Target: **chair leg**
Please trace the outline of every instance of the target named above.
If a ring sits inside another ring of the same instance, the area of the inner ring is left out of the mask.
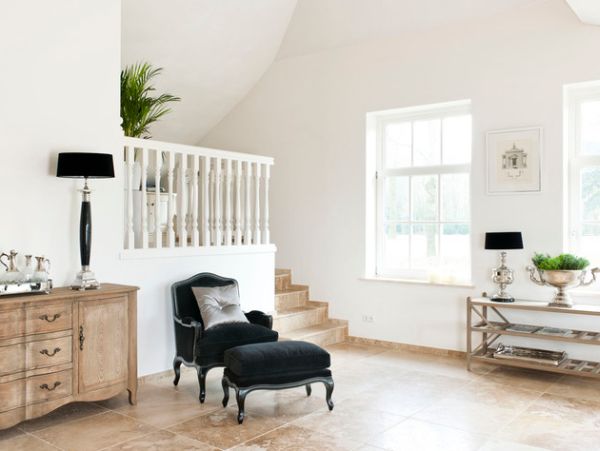
[[[179,357],[175,357],[173,361],[173,366],[175,374],[175,378],[173,382],[174,385],[177,386],[180,379],[181,373],[180,369],[182,362]]]
[[[206,376],[208,372],[208,369],[200,367],[197,370],[198,374],[198,378],[200,391],[199,397],[200,403],[204,403],[206,394]]]
[[[334,383],[332,379],[328,379],[330,380],[324,381],[324,383],[326,390],[326,400],[328,407],[330,411],[333,410],[334,406],[332,399],[331,399],[334,387]]]
[[[243,389],[240,389],[236,390],[236,398],[238,406],[238,414],[237,421],[238,419],[238,424],[242,424],[245,416],[245,399],[248,392],[248,391]]]
[[[227,407],[227,406],[229,399],[229,385],[224,377],[222,380],[222,386],[224,394],[224,397],[222,403],[223,407]]]
[[[310,384],[308,384],[305,386],[306,390],[307,396],[310,397],[312,392],[312,389]]]

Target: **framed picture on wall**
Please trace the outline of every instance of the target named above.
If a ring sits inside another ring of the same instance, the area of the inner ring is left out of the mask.
[[[533,193],[541,191],[541,165],[542,143],[542,127],[525,128],[490,131],[486,133],[487,163],[487,194],[500,194]]]

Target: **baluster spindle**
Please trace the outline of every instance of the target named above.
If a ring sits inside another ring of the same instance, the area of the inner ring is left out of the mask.
[[[245,167],[245,187],[244,194],[245,198],[244,207],[245,212],[244,215],[244,244],[248,245],[252,245],[252,233],[251,210],[251,191],[252,169],[252,164],[248,161],[244,163]]]
[[[187,224],[186,226],[187,208],[188,203],[187,200],[187,154],[181,152],[180,157],[180,173],[179,178],[180,184],[178,192],[179,199],[178,203],[179,209],[178,213],[179,237],[179,247],[187,247]]]
[[[175,202],[173,190],[174,166],[174,152],[170,151],[167,154],[168,173],[167,171],[168,195],[167,218],[167,232],[168,246],[171,248],[175,247],[175,234],[174,225],[173,221],[175,213]]]
[[[162,248],[162,238],[161,215],[161,206],[160,183],[162,163],[162,151],[158,150],[155,150],[155,185],[154,222],[155,239],[154,242],[156,248]]]
[[[133,146],[126,146],[125,149],[126,155],[127,177],[126,195],[127,203],[126,229],[127,243],[127,249],[134,249],[135,245],[134,220],[133,201],[133,182],[134,156],[135,154]]]
[[[234,229],[234,241],[235,245],[241,245],[242,243],[241,239],[242,235],[241,226],[241,189],[242,167],[242,163],[239,159],[235,163],[235,175],[234,173],[235,187],[234,191],[235,199]]]
[[[144,249],[148,248],[148,223],[147,188],[147,180],[148,158],[147,148],[140,148],[141,168],[141,222],[142,248]]]
[[[193,172],[192,177],[192,231],[191,229],[192,237],[192,244],[195,248],[200,245],[198,222],[199,194],[199,182],[198,178],[199,172],[199,156],[195,155],[192,155],[193,160],[192,169]]]
[[[230,159],[225,159],[224,190],[225,213],[224,224],[224,244],[229,247],[232,243],[232,204],[231,199],[232,195],[231,191],[232,181],[232,163]]]
[[[221,203],[221,169],[222,161],[220,157],[216,157],[214,170],[215,174],[214,193],[214,208],[213,212],[214,218],[215,230],[214,234],[215,238],[214,246],[221,246],[222,242],[222,221],[221,216],[222,212]]]
[[[270,165],[265,163],[264,168],[264,192],[263,221],[262,244],[270,244],[269,214],[269,189],[270,169]]]
[[[200,177],[201,187],[201,196],[202,200],[201,204],[200,221],[200,229],[202,246],[210,246],[210,236],[209,213],[209,185],[210,163],[210,158],[205,156],[206,157],[201,157],[201,173]]]
[[[261,244],[261,226],[260,203],[260,190],[261,168],[261,163],[255,163],[255,172],[254,211],[254,244]]]

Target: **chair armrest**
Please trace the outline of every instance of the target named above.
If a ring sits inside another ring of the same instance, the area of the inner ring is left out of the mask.
[[[203,335],[203,327],[202,323],[197,321],[190,317],[183,318],[174,318],[175,326],[175,332],[177,355],[182,357],[188,362],[193,362],[195,358],[195,348],[197,340]]]
[[[255,310],[245,313],[245,315],[249,322],[255,324],[263,326],[269,329],[272,329],[273,319],[271,315],[268,315],[260,311]]]

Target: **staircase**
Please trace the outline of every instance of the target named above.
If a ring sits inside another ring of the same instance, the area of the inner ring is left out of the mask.
[[[276,312],[273,318],[273,329],[279,332],[281,340],[298,340],[310,342],[323,346],[345,341],[348,335],[348,328],[347,321],[342,320],[330,319],[328,315],[328,302],[309,300],[309,287],[305,285],[298,285],[292,284],[291,275],[291,270],[285,269],[275,269],[275,304]]]

